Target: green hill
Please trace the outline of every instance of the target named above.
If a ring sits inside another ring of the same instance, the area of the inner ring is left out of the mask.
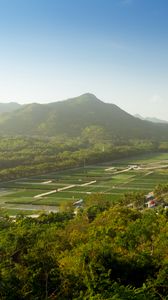
[[[20,108],[21,106],[21,105],[15,102],[12,102],[8,103],[0,103],[0,114],[14,111]]]
[[[167,139],[168,137],[168,124],[156,124],[146,121],[138,119],[129,114],[113,104],[105,103],[96,98],[96,96],[88,93],[78,97],[58,102],[46,104],[37,104],[35,103],[23,106],[19,109],[10,113],[7,113],[0,116],[0,134],[15,135],[13,134],[34,135],[51,136],[62,135],[73,136],[71,137],[79,136],[86,127],[95,126],[102,127],[105,131],[108,137],[138,138]]]

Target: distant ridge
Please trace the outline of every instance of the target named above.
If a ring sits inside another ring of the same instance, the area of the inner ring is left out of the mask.
[[[118,107],[115,104],[105,103],[92,94],[87,93],[77,97],[62,101],[46,104],[40,104],[34,103],[20,106],[18,109],[8,113],[0,115],[0,135],[26,135],[53,136],[62,135],[70,137],[75,137],[80,136],[85,129],[91,126],[96,126],[100,127],[104,130],[106,137],[112,139],[118,137],[126,139],[138,138],[145,139],[168,139],[168,124],[157,124],[136,118]]]
[[[11,102],[9,103],[0,103],[0,114],[8,112],[11,112],[20,108],[21,106],[21,105],[15,102]]]
[[[155,123],[159,123],[168,124],[168,121],[164,120],[154,117],[142,117],[141,115],[137,114],[133,115],[137,118],[140,118],[138,119],[149,121]]]

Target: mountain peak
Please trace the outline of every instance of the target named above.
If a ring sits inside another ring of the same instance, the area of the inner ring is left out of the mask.
[[[21,106],[23,108],[7,114],[0,114],[0,134],[5,135],[16,135],[21,134],[26,135],[61,136],[59,135],[74,137],[80,136],[84,129],[93,126],[97,126],[103,128],[107,136],[113,139],[119,138],[130,139],[148,139],[167,140],[168,136],[168,125],[164,124],[153,124],[152,122],[142,121],[138,120],[115,105],[110,103],[105,103],[100,100],[94,95],[90,93],[86,93],[77,97],[58,102],[43,105],[37,104],[32,104]]]
[[[85,97],[96,98],[97,100],[97,98],[94,94],[87,92],[89,93],[85,93],[80,96],[81,97]]]
[[[82,104],[87,103],[103,103],[102,101],[97,98],[94,94],[90,93],[86,93],[84,94],[83,94],[77,97],[69,99],[70,100],[74,103]]]

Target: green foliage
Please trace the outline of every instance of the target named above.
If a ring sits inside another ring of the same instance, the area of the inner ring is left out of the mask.
[[[18,218],[15,223],[3,218],[5,226],[1,228],[0,235],[0,299],[4,300],[11,299],[33,299],[84,300],[117,300],[121,299],[152,300],[167,299],[168,290],[167,279],[168,266],[167,262],[168,234],[167,215],[160,211],[157,215],[155,210],[139,211],[122,206],[114,206],[110,207],[108,203],[104,203],[100,195],[91,196],[82,212],[75,217],[70,212],[45,215],[41,215],[38,219]],[[94,216],[90,220],[90,211]]]
[[[28,105],[21,106],[20,109],[4,115],[1,115],[0,120],[0,134],[15,135],[29,135],[52,136],[65,135],[68,137],[75,137],[80,136],[82,132],[90,131],[88,138],[92,141],[95,139],[95,132],[97,137],[102,136],[103,130],[106,133],[103,139],[109,139],[109,137],[115,139],[119,138],[130,139],[149,139],[166,141],[168,134],[168,124],[155,124],[151,122],[139,120],[140,119],[134,117],[122,110],[114,104],[104,103],[91,94],[85,94],[78,97],[64,101],[42,105],[42,104],[33,103]],[[91,129],[96,128],[96,131]],[[163,149],[164,145],[160,148]]]
[[[168,184],[159,184],[155,187],[154,192],[154,194],[158,197],[163,196],[163,195],[168,193]]]
[[[131,140],[131,142],[127,141],[127,145],[114,145],[115,140],[111,141],[102,141],[99,135],[102,134],[102,129],[92,126],[91,133],[95,137],[89,138],[87,142],[85,138],[80,138],[65,139],[64,136],[55,138],[25,137],[18,136],[12,137],[1,137],[0,142],[0,181],[12,180],[21,177],[27,177],[31,175],[45,174],[48,172],[55,171],[82,166],[85,164],[89,164],[108,161],[122,157],[127,157],[141,153],[151,151],[151,142],[147,142],[143,143],[143,147],[140,141],[138,145],[136,140],[135,146]],[[153,150],[157,150],[157,148],[153,148]],[[119,143],[118,139],[117,143]]]
[[[130,205],[135,208],[143,208],[146,201],[145,194],[142,192],[128,192],[124,194],[122,200],[121,198],[121,203],[125,205]]]

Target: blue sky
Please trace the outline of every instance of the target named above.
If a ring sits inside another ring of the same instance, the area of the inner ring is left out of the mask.
[[[139,113],[145,116],[156,116],[168,120],[168,58],[168,0],[162,0],[0,0],[0,102],[16,101],[21,103],[38,102],[42,103],[55,101],[72,97],[87,92],[91,92],[104,101],[114,103],[132,114]]]

